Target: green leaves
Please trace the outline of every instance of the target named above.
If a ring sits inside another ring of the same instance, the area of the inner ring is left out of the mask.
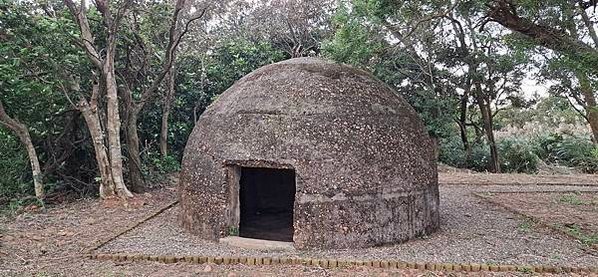
[[[29,164],[26,151],[22,148],[18,139],[9,132],[0,127],[0,152],[3,156],[0,160],[0,187],[0,207],[2,204],[2,198],[11,198],[18,195],[20,196],[32,193],[33,189],[31,176],[31,170],[28,170]]]

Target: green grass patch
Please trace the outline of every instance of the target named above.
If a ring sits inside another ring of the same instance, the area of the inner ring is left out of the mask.
[[[518,229],[522,232],[526,233],[531,231],[532,228],[534,223],[529,219],[527,219],[523,222],[522,222],[518,225]]]
[[[239,228],[235,227],[229,227],[229,231],[228,232],[229,236],[239,236]]]
[[[43,205],[45,204],[39,201],[34,197],[28,197],[18,199],[20,198],[11,199],[8,203],[8,204],[0,206],[0,216],[4,216],[11,217],[16,215],[22,211],[24,207],[31,205],[36,205],[41,207],[45,206]]]
[[[524,274],[533,274],[534,272],[532,268],[530,267],[520,267],[519,266],[518,271]]]
[[[572,205],[585,205],[586,203],[581,199],[580,198],[580,193],[578,192],[574,193],[568,193],[564,195],[561,196],[558,201],[561,203],[564,203]]]
[[[479,195],[483,197],[488,198],[493,196],[495,195],[491,192],[482,192],[477,195]]]
[[[582,231],[581,227],[575,224],[571,224],[573,225],[564,226],[566,232],[570,235],[576,238],[582,243],[589,246],[596,244],[598,244],[598,233],[595,233],[587,234]]]

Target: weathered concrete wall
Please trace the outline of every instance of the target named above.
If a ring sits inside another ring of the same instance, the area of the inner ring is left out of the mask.
[[[294,168],[296,173],[295,228],[294,242],[297,248],[329,248],[362,247],[402,241],[435,230],[438,226],[438,192],[436,166],[432,144],[420,119],[410,105],[384,84],[363,71],[314,59],[294,59],[285,62],[264,67],[244,77],[223,94],[201,117],[189,140],[184,157],[179,191],[182,205],[181,221],[186,229],[207,239],[216,239],[227,235],[232,216],[231,196],[225,163],[248,163],[253,166]]]

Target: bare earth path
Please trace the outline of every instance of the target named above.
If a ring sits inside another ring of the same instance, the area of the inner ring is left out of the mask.
[[[399,245],[357,250],[350,250],[266,253],[257,251],[236,249],[198,239],[183,233],[176,221],[176,206],[118,238],[102,248],[99,252],[159,254],[232,255],[295,256],[351,258],[362,259],[388,258],[422,262],[462,262],[591,266],[598,264],[598,254],[568,236],[533,224],[524,218],[472,195],[473,192],[502,191],[598,191],[598,184],[593,175],[550,176],[499,175],[458,173],[440,174],[441,190],[441,207],[442,229],[429,237]],[[95,261],[73,257],[98,241],[105,239],[144,217],[176,198],[174,189],[164,189],[139,196],[137,201],[128,207],[91,200],[85,200],[53,207],[42,212],[21,214],[15,218],[0,218],[0,276],[185,276],[212,275],[223,276],[301,275],[322,276],[336,275],[347,276],[360,276],[398,274],[416,276],[427,274],[423,271],[411,270],[384,270],[359,267],[331,270],[314,267],[296,266],[193,265],[187,264],[166,265],[152,262],[127,262]],[[477,273],[470,276],[485,276],[489,273]],[[580,183],[585,186],[562,186]],[[437,276],[449,275],[435,272]],[[503,273],[505,277],[514,273]],[[507,185],[508,182],[521,185]],[[500,185],[492,185],[493,180]],[[463,183],[471,185],[457,185]]]
[[[363,260],[382,259],[397,259],[409,262],[461,263],[528,264],[537,265],[541,264],[575,266],[590,266],[598,264],[598,256],[586,252],[579,243],[563,235],[544,228],[535,228],[531,231],[520,226],[528,225],[526,219],[494,206],[470,194],[474,191],[480,191],[481,187],[453,186],[441,186],[442,229],[430,237],[392,246],[361,249],[320,251],[266,252],[255,250],[233,248],[225,245],[199,239],[186,233],[177,223],[178,206],[147,222],[104,247],[98,252],[115,253],[185,256],[192,255],[227,256],[303,257],[349,259]],[[507,191],[536,189],[545,190],[589,190],[585,187],[557,187],[542,186],[536,187],[493,186],[481,188],[496,191]]]
[[[598,186],[598,176],[591,174],[557,175],[539,175],[517,174],[494,174],[454,172],[447,172],[443,173],[439,173],[439,183],[449,185],[469,185],[467,184],[476,185],[557,185],[572,184],[581,185]]]

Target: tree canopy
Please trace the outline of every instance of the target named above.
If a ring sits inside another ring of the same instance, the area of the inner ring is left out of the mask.
[[[0,155],[0,205],[35,195],[41,201],[58,194],[70,193],[126,198],[150,188],[168,173],[177,171],[187,139],[196,122],[208,105],[237,80],[261,66],[291,58],[308,56],[319,57],[369,70],[405,98],[416,110],[437,142],[439,160],[450,165],[483,171],[536,173],[539,163],[562,164],[592,173],[597,168],[598,108],[595,100],[598,83],[597,17],[595,1],[460,0],[456,1],[421,0],[413,1],[377,0],[316,0],[251,1],[245,0],[209,1],[193,0],[117,1],[101,0],[80,2],[52,0],[38,1],[0,0]],[[574,151],[574,145],[581,145],[589,151]]]

